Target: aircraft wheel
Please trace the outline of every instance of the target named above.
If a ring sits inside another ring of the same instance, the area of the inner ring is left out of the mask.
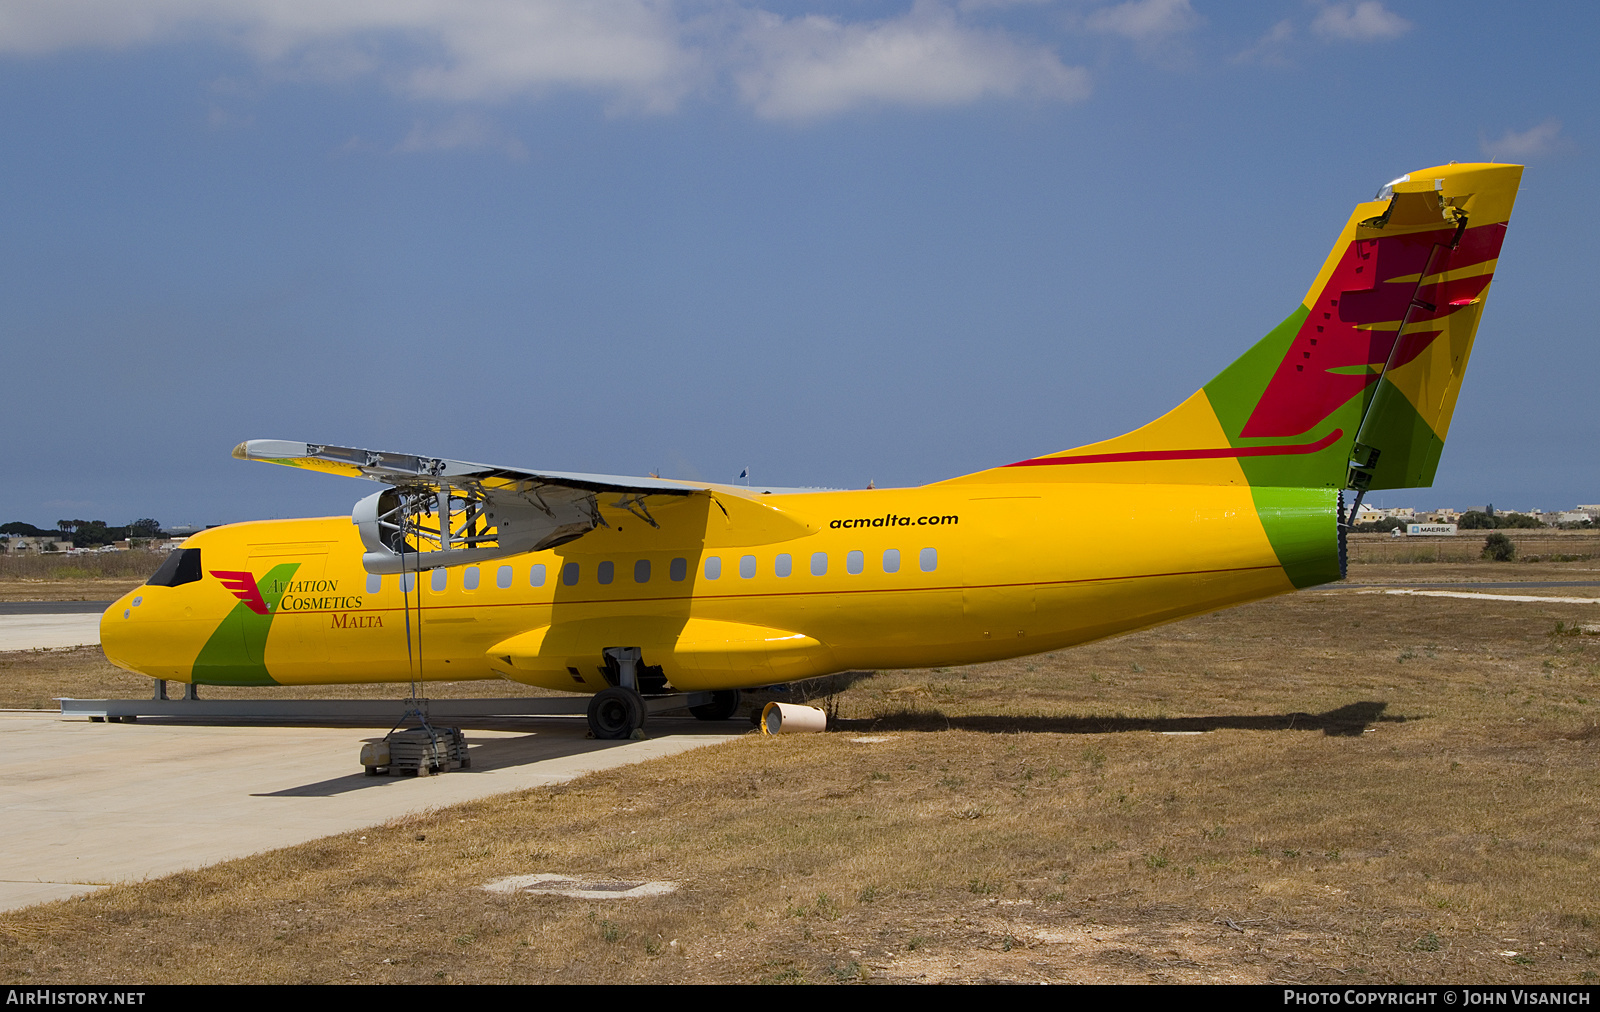
[[[716,691],[711,694],[712,698],[708,703],[687,708],[693,716],[703,721],[720,721],[729,719],[737,710],[741,700],[741,694],[738,689]]]
[[[597,739],[626,739],[645,724],[646,709],[642,697],[633,690],[618,686],[614,686],[603,690],[592,697],[587,709],[587,718],[591,730]]]

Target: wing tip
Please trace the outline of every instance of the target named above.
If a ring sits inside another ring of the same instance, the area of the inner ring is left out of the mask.
[[[311,455],[310,447],[306,443],[292,441],[269,439],[258,439],[243,441],[234,448],[231,455],[236,459],[272,462],[281,462],[305,457]]]

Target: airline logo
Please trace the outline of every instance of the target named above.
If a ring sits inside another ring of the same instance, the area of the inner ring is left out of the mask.
[[[269,609],[255,578],[251,572],[229,571],[211,571],[211,575],[217,578],[227,590],[240,600],[253,612],[260,615],[269,615]]]
[[[1506,230],[1503,222],[1464,230],[1459,236],[1452,229],[1354,241],[1348,246],[1240,434],[1244,438],[1279,438],[1308,432],[1349,400],[1375,383],[1386,368],[1395,369],[1420,357],[1448,326],[1448,317],[1480,301],[1492,280]]]

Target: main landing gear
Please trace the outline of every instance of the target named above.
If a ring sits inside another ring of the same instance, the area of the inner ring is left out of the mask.
[[[720,721],[729,719],[735,714],[741,701],[741,695],[738,689],[713,691],[709,703],[688,707],[690,713],[698,719],[705,721]]]
[[[648,713],[644,700],[638,689],[638,673],[641,651],[636,647],[612,647],[603,652],[608,667],[616,672],[617,684],[601,691],[592,698],[587,709],[588,722],[594,738],[613,740],[629,738],[644,726]]]
[[[643,697],[633,688],[613,685],[592,696],[587,709],[588,724],[595,738],[613,740],[630,738],[634,731],[643,727],[647,714]]]
[[[618,740],[631,738],[643,727],[648,716],[648,707],[639,687],[641,652],[638,648],[607,648],[604,652],[608,670],[613,673],[617,683],[594,695],[587,706],[587,721],[595,739]],[[709,693],[709,701],[687,707],[691,714],[700,720],[721,721],[731,718],[740,706],[741,696],[739,690],[722,690]],[[659,680],[659,668],[646,670],[656,672]],[[707,694],[700,694],[698,698],[705,699]]]

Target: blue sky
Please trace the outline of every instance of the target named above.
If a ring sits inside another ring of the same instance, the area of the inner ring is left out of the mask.
[[[308,439],[524,466],[729,481],[747,465],[759,483],[848,487],[921,483],[1106,437],[1147,422],[1201,385],[1294,308],[1351,205],[1397,174],[1453,159],[1521,161],[1529,166],[1435,489],[1381,495],[1379,503],[1530,508],[1600,502],[1600,450],[1593,414],[1600,360],[1587,292],[1600,274],[1591,226],[1600,10],[1584,5],[1374,2],[877,2],[791,3],[487,0],[11,0],[0,8],[0,318],[7,367],[0,519],[213,522],[344,512],[368,490],[359,483],[233,461],[227,451],[243,438]]]

